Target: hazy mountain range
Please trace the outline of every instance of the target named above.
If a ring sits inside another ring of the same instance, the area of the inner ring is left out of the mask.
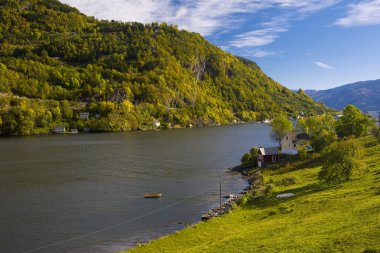
[[[343,109],[346,105],[351,104],[355,105],[363,111],[375,111],[380,110],[380,79],[376,80],[364,81],[348,84],[334,88],[325,90],[306,90],[304,91],[316,101],[321,102],[330,107],[339,110]]]

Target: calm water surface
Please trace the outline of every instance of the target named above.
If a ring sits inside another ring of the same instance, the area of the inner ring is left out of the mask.
[[[231,173],[227,169],[238,164],[241,156],[255,145],[275,146],[269,138],[270,127],[262,123],[208,128],[99,134],[13,138],[0,138],[0,252],[10,253],[25,252],[117,252],[183,228],[185,224],[198,222],[201,215],[218,204],[219,181],[222,181],[223,195],[238,192],[246,186],[246,181],[238,174]],[[160,199],[144,199],[143,194],[148,192],[161,192],[164,196]]]

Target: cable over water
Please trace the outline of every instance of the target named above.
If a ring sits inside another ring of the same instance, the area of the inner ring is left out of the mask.
[[[58,242],[50,244],[37,248],[31,250],[23,251],[23,253],[32,253],[37,252],[41,250],[60,245],[76,240],[90,236],[95,234],[113,229],[132,222],[141,219],[159,212],[166,209],[170,208],[179,204],[209,190],[213,188],[215,188],[215,186],[211,187],[209,187],[195,194],[189,196],[173,203],[163,207],[157,209],[147,213],[119,223],[114,225],[110,226],[94,231],[87,233]]]

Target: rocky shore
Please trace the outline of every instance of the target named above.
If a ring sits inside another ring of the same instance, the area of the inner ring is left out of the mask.
[[[206,221],[215,217],[221,216],[229,212],[233,209],[233,207],[237,205],[240,199],[246,194],[250,192],[252,192],[259,188],[262,183],[262,176],[260,171],[250,174],[248,174],[248,168],[243,166],[237,166],[230,169],[233,171],[237,171],[244,175],[247,179],[249,186],[244,189],[243,190],[243,191],[237,194],[231,194],[227,196],[223,197],[228,199],[224,202],[223,202],[221,206],[216,207],[209,211],[201,217],[202,221]]]
[[[202,220],[202,221],[206,221],[212,218],[223,215],[233,209],[233,206],[236,205],[240,197],[244,195],[242,194],[229,194],[231,195],[227,196],[228,199],[220,206],[216,207],[205,214],[201,216]]]

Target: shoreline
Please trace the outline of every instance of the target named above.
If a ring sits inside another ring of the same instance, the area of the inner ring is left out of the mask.
[[[0,133],[0,138],[22,137],[46,136],[62,136],[66,135],[85,134],[89,134],[110,133],[133,132],[159,130],[166,130],[187,129],[209,128],[212,127],[219,127],[235,125],[256,124],[260,124],[269,125],[268,123],[261,121],[257,121],[245,122],[241,121],[236,123],[232,122],[223,124],[215,124],[198,126],[186,127],[188,126],[178,127],[168,127],[150,128],[142,129],[144,128],[133,129],[122,131],[91,131],[89,132],[79,131],[75,133],[69,132],[70,131],[59,133],[55,133],[51,131],[47,132],[37,132],[32,134],[24,135],[4,135]]]
[[[239,202],[242,197],[248,193],[252,192],[254,190],[253,187],[255,184],[257,180],[258,182],[257,174],[255,173],[251,176],[245,171],[249,168],[247,168],[243,166],[239,165],[229,169],[231,171],[238,172],[242,175],[244,176],[248,183],[248,186],[244,188],[241,192],[237,193],[231,193],[227,196],[223,196],[222,198],[228,199],[221,204],[221,205],[214,208],[208,211],[208,212],[201,216],[201,221],[204,222],[216,217],[222,216],[233,210],[236,205],[238,205]]]
[[[228,170],[233,172],[237,172],[244,177],[248,184],[245,188],[244,188],[238,193],[231,193],[227,196],[222,196],[222,198],[226,199],[223,203],[222,201],[221,210],[219,205],[213,208],[200,217],[201,219],[192,224],[177,223],[185,226],[182,229],[176,230],[165,235],[158,237],[154,239],[148,240],[145,242],[139,243],[129,248],[126,252],[137,247],[142,244],[148,243],[152,241],[158,240],[163,237],[169,236],[189,227],[189,226],[193,226],[207,221],[213,219],[213,218],[222,216],[228,213],[233,210],[236,205],[239,205],[239,201],[248,193],[252,192],[256,181],[255,179],[256,173],[251,176],[246,172],[246,168],[239,165],[228,169]]]

